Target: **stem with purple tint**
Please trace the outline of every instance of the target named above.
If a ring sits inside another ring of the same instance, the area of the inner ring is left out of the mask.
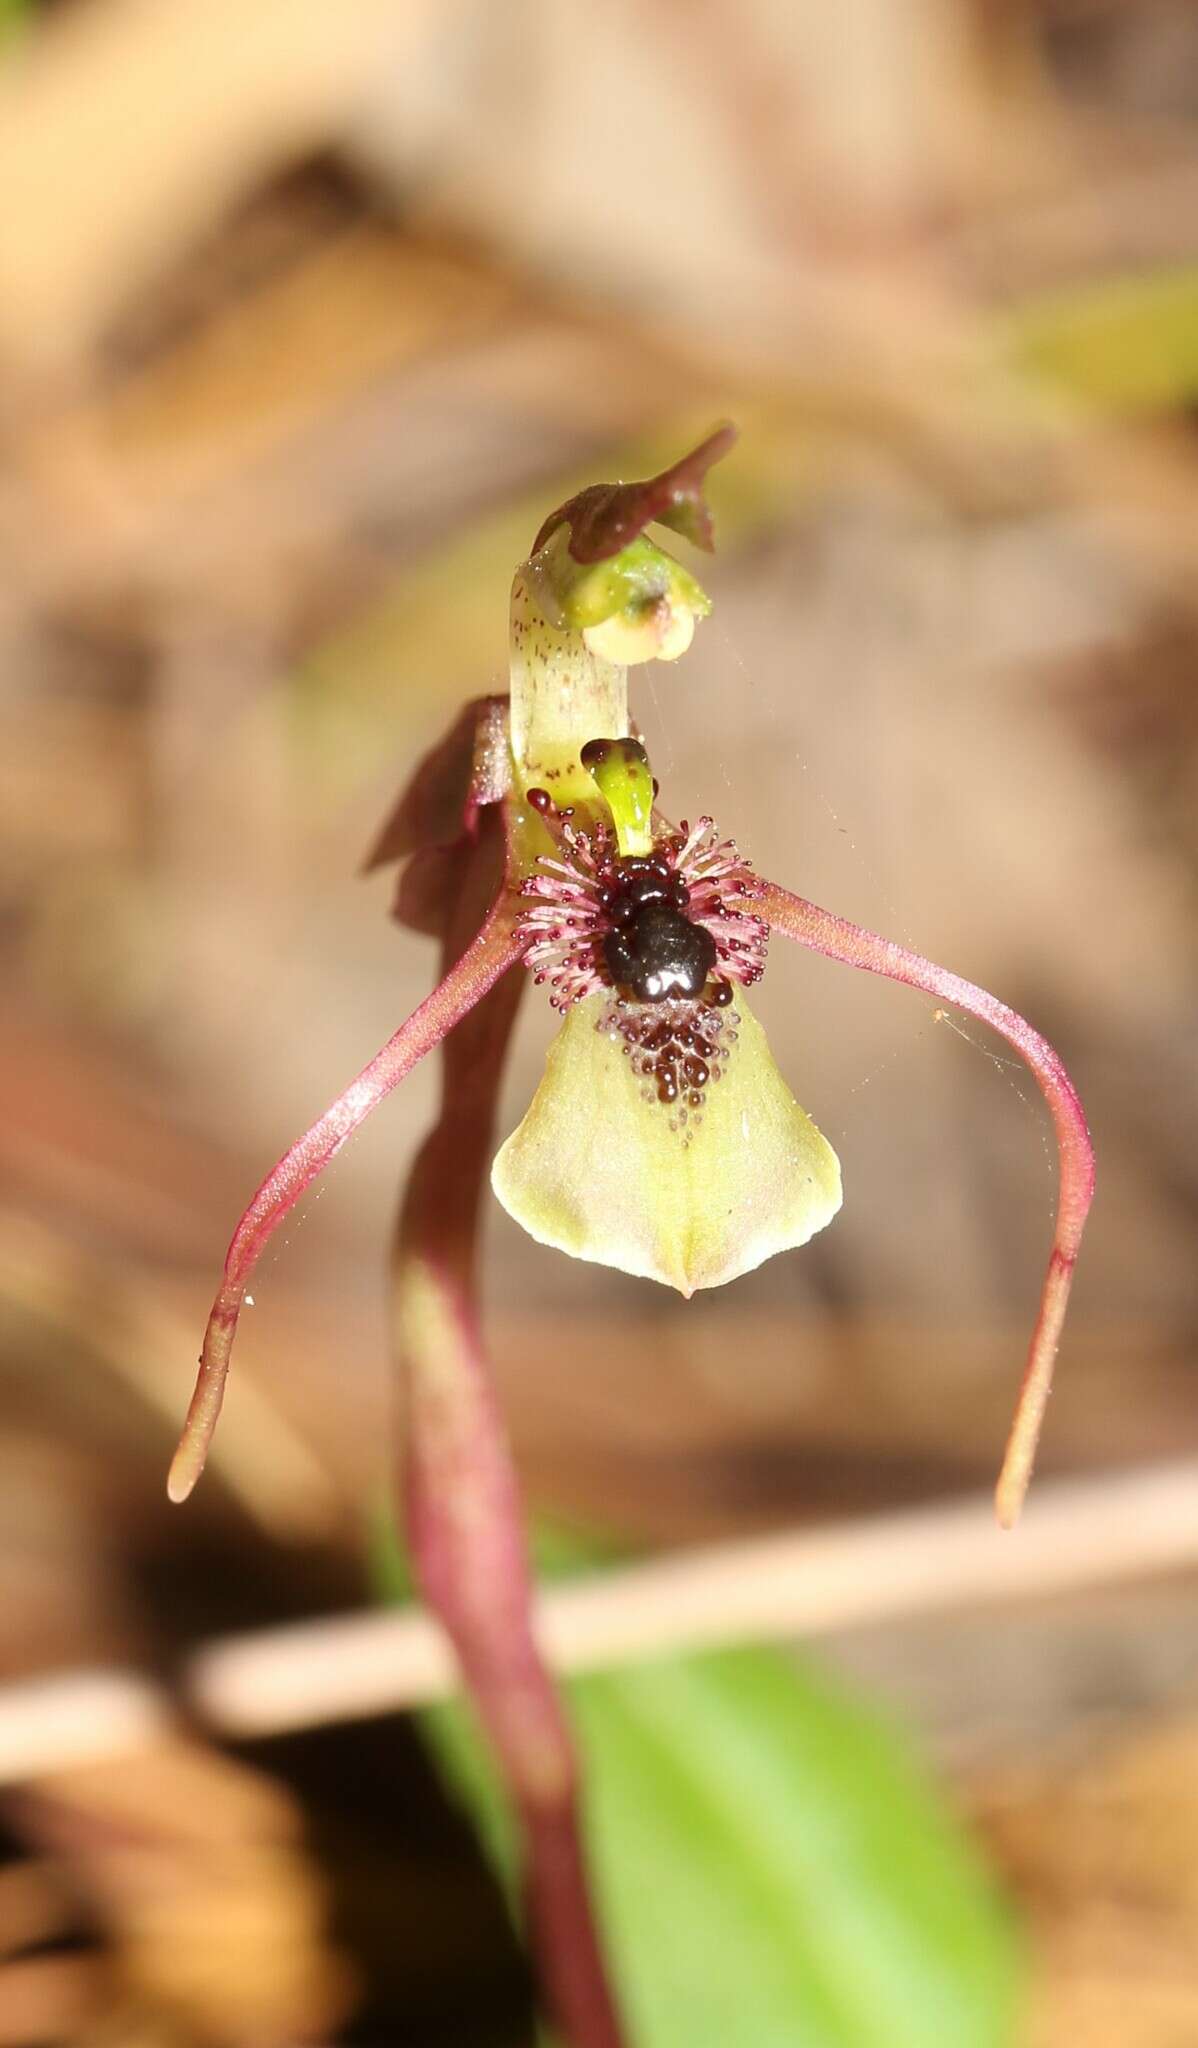
[[[175,1502],[187,1499],[202,1471],[222,1404],[232,1348],[246,1289],[257,1261],[277,1226],[362,1122],[428,1052],[435,1048],[521,955],[515,931],[519,901],[504,890],[472,942],[441,982],[340,1096],[277,1163],[249,1203],[236,1228],[226,1256],[222,1281],[207,1322],[197,1381],[168,1480],[168,1495]]]
[[[996,1506],[999,1522],[1008,1529],[1017,1521],[1030,1480],[1079,1247],[1094,1188],[1094,1154],[1079,1095],[1056,1051],[1029,1023],[991,994],[899,945],[816,906],[773,883],[766,883],[754,907],[781,934],[830,958],[924,990],[968,1012],[1000,1033],[1026,1061],[1044,1096],[1055,1126],[1059,1161],[1059,1197],[1053,1243],[1012,1426],[996,1490]]]
[[[441,1112],[417,1159],[404,1201],[396,1240],[395,1318],[406,1405],[404,1496],[409,1546],[421,1591],[451,1638],[469,1691],[498,1756],[522,1823],[527,1926],[548,2009],[571,2048],[621,2048],[623,2037],[605,1972],[587,1891],[578,1812],[578,1772],[570,1731],[531,1628],[532,1587],[518,1482],[478,1325],[475,1272],[479,1206],[493,1150],[496,1103],[503,1062],[524,979],[520,975],[495,986],[443,1044]],[[445,960],[451,962],[490,885],[486,845],[476,847],[445,937]]]

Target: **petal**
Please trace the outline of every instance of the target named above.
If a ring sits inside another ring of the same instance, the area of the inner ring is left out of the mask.
[[[769,1051],[764,1033],[738,990],[739,1036],[723,1078],[708,1087],[701,1112],[690,1111],[690,1142],[670,1126],[672,1110],[647,1100],[618,1039],[597,1029],[607,999],[595,996],[571,1010],[549,1050],[545,1074],[524,1120],[494,1160],[492,1187],[503,1206],[536,1240],[576,1256],[674,1286],[684,1295],[734,1279],[774,1254],[803,1244],[837,1214],[842,1197],[839,1163],[831,1147],[792,1096]]]

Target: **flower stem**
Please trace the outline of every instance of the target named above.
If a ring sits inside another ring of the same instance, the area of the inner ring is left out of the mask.
[[[1001,1525],[1009,1528],[1017,1521],[1029,1484],[1078,1252],[1094,1189],[1094,1155],[1079,1096],[1057,1052],[1026,1020],[986,991],[897,944],[837,916],[770,882],[754,906],[775,931],[828,957],[927,991],[968,1012],[1000,1033],[1026,1061],[1043,1094],[1055,1126],[1059,1162],[1059,1196],[1053,1243],[1018,1399],[996,1491],[996,1510]]]
[[[396,1242],[395,1321],[406,1403],[404,1496],[409,1545],[422,1592],[452,1640],[468,1688],[497,1754],[521,1817],[527,1923],[548,2009],[572,2048],[621,2048],[623,2037],[607,1980],[588,1896],[579,1825],[577,1763],[563,1709],[531,1630],[531,1579],[518,1483],[478,1325],[475,1279],[477,1219],[493,1148],[497,1087],[524,977],[514,977],[491,990],[444,1044],[441,1112],[417,1159],[402,1208]],[[449,962],[477,913],[478,893],[468,873],[444,942]],[[475,873],[485,867],[486,848],[479,846],[471,863]]]
[[[515,930],[519,902],[504,891],[473,940],[441,982],[330,1107],[282,1157],[258,1189],[240,1219],[227,1252],[222,1281],[211,1310],[201,1352],[199,1374],[168,1480],[168,1496],[177,1503],[187,1498],[201,1474],[220,1411],[237,1324],[251,1274],[274,1230],[366,1117],[470,1011],[521,954]]]

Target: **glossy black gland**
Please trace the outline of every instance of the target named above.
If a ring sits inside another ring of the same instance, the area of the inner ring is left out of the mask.
[[[689,889],[679,874],[672,870],[663,856],[627,857],[620,865],[616,878],[601,894],[601,908],[614,923],[624,925],[632,921],[641,909],[652,903],[661,903],[683,912],[689,903]]]
[[[603,940],[604,959],[613,981],[641,1002],[656,1002],[699,995],[717,958],[715,941],[705,927],[692,923],[672,902],[652,899],[636,903],[631,919],[620,922]]]

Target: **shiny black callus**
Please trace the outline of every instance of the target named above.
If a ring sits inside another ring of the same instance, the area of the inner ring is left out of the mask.
[[[706,928],[692,922],[668,901],[642,899],[634,904],[632,916],[620,922],[603,940],[604,959],[613,982],[644,1003],[699,995],[717,958],[715,942]]]

